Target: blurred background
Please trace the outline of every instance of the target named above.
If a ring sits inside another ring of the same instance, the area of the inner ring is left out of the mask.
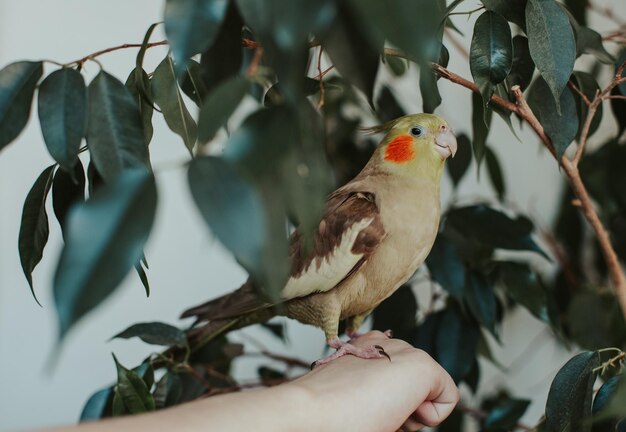
[[[0,430],[11,430],[75,423],[86,400],[95,390],[115,382],[116,371],[110,354],[114,352],[122,364],[130,367],[138,364],[155,348],[136,340],[108,340],[117,333],[136,322],[161,321],[180,326],[179,314],[188,307],[238,287],[247,276],[226,251],[214,240],[191,202],[183,166],[189,155],[177,136],[172,133],[159,115],[155,115],[151,153],[159,189],[157,220],[146,250],[152,294],[148,299],[134,271],[106,303],[84,319],[68,336],[53,367],[50,363],[57,335],[51,288],[53,273],[63,241],[55,219],[51,218],[51,235],[42,261],[34,273],[34,287],[43,307],[34,302],[19,262],[17,243],[23,201],[34,180],[52,161],[46,150],[37,121],[32,120],[19,139],[2,151],[0,161]],[[75,60],[95,51],[125,43],[140,43],[149,24],[162,20],[163,3],[150,0],[87,2],[80,0],[0,0],[0,67],[17,60],[51,59],[60,62]],[[479,392],[490,392],[506,383],[513,395],[534,399],[525,417],[533,425],[542,413],[549,385],[558,368],[572,355],[555,341],[548,328],[519,307],[502,325],[503,347],[490,338],[492,349],[502,368],[481,360],[482,374]],[[532,218],[539,228],[551,226],[565,185],[556,163],[527,128],[521,130],[514,120],[519,142],[501,120],[495,117],[488,141],[502,163],[507,191],[507,206]],[[265,330],[255,327],[233,334],[233,339],[248,344],[252,339],[271,351],[311,361],[323,355],[324,341],[321,331],[291,321],[286,325],[288,344],[284,344]],[[441,197],[444,207],[451,203],[496,202],[495,193],[484,171],[479,178],[474,162],[454,194],[449,177],[444,178]],[[446,118],[455,131],[470,133],[471,94],[465,89],[441,79],[440,88],[444,102],[435,112]],[[445,41],[451,52],[449,70],[471,78],[466,56],[475,17],[458,16],[453,20],[465,36]],[[394,83],[393,91],[408,112],[422,111],[416,71],[412,70]],[[136,49],[125,49],[99,57],[106,70],[124,81],[135,63]],[[260,359],[246,356],[235,361],[234,377],[254,379]],[[148,51],[144,68],[151,72],[168,50],[161,46]],[[590,145],[615,135],[616,126],[610,123],[611,116],[603,116],[606,120]],[[589,27],[610,30],[616,25],[591,11]],[[626,3],[608,0],[594,0],[600,6],[610,6],[621,16],[626,18]],[[99,71],[96,63],[86,63],[85,77],[88,81]],[[380,82],[394,81],[385,68],[381,68]],[[461,9],[472,10],[479,2],[466,1]],[[164,39],[161,25],[153,36],[154,41]],[[537,264],[550,271],[550,264],[543,260]],[[578,62],[588,61],[584,55]]]

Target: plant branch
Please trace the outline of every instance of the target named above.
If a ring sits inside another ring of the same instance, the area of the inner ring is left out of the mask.
[[[102,55],[119,50],[131,48],[140,48],[143,44],[124,44],[104,49],[93,53],[74,61],[64,64],[65,67],[68,67],[72,65],[82,66],[86,62],[92,60]],[[147,48],[151,48],[157,46],[167,45],[169,43],[165,40],[160,41],[147,44]]]

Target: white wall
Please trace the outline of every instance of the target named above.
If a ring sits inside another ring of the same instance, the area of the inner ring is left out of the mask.
[[[45,149],[37,121],[33,118],[21,137],[0,153],[0,429],[30,428],[75,422],[87,397],[96,389],[113,382],[116,373],[109,353],[114,352],[127,367],[135,365],[150,352],[150,347],[138,341],[106,341],[114,334],[135,322],[157,320],[176,324],[178,314],[187,307],[236,287],[245,279],[245,274],[210,236],[191,203],[183,169],[177,168],[160,171],[159,167],[186,160],[187,153],[180,139],[169,131],[159,116],[155,114],[155,135],[151,146],[160,194],[157,221],[146,252],[150,265],[151,297],[146,299],[137,277],[132,273],[107,304],[88,316],[66,341],[56,368],[50,372],[45,371],[46,361],[52,350],[56,334],[51,288],[52,273],[60,250],[61,240],[56,222],[50,211],[51,236],[42,262],[34,272],[34,284],[43,308],[34,303],[21,269],[17,252],[17,240],[23,200],[36,177],[51,161]],[[123,43],[140,42],[147,26],[161,19],[162,1],[144,0],[99,2],[79,0],[0,0],[0,67],[19,59],[50,59],[66,63],[98,50]],[[556,164],[539,146],[534,136],[526,129],[520,133],[522,142],[517,142],[502,122],[496,119],[490,140],[505,166],[507,185],[512,205],[545,225],[551,221],[561,184]],[[533,353],[525,364],[505,376],[487,365],[486,387],[494,388],[506,381],[513,384],[515,392],[522,396],[545,395],[550,378],[567,356],[552,344],[549,334],[533,339],[545,331],[542,326],[520,311],[505,325],[503,340],[517,343],[497,350],[502,362],[506,366],[531,342]],[[245,330],[274,351],[283,351],[308,360],[320,357],[323,347],[323,336],[318,330],[295,323],[289,323],[290,346],[284,347],[262,331]],[[456,130],[470,132],[470,101],[468,91],[442,81],[444,104],[438,112],[447,118]],[[123,80],[132,67],[136,50],[130,49],[102,56],[100,60],[107,70]],[[479,184],[473,172],[464,179],[461,192],[464,201],[493,197],[492,192],[484,179]],[[410,110],[419,111],[421,106],[415,77],[411,75],[402,81],[402,98]],[[236,374],[241,377],[254,377],[253,361],[238,361]],[[453,52],[451,69],[469,77],[468,65]],[[162,47],[150,51],[147,58],[148,69],[155,66],[166,52]],[[87,76],[90,80],[99,68],[94,64],[87,64]],[[445,179],[443,198],[446,202],[451,194],[450,183]],[[536,403],[530,417],[533,422],[543,408]],[[471,35],[472,18],[466,26],[466,34]],[[47,64],[46,73],[54,68]],[[163,36],[157,32],[155,40]]]

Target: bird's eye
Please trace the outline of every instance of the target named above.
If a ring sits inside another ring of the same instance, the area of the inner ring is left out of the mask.
[[[411,136],[412,135],[418,137],[422,136],[424,133],[423,128],[418,126],[415,126],[410,129]]]

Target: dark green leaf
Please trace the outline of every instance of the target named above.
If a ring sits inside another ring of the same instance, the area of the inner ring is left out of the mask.
[[[615,65],[615,70],[616,76],[620,66],[626,62],[626,48],[623,48],[620,53],[616,64]],[[622,95],[626,96],[626,82],[623,82],[618,86],[619,90]],[[622,73],[621,77],[626,77],[626,68]]]
[[[148,49],[149,42],[152,35],[156,27],[162,23],[158,22],[150,25],[147,30],[145,34],[140,48],[137,53],[135,67],[134,71],[137,75],[135,79],[136,82],[141,82],[140,76],[143,69],[145,54]],[[146,90],[145,86],[144,88],[140,88],[140,90]]]
[[[615,59],[606,49],[603,44],[602,36],[596,31],[584,26],[574,26],[576,36],[577,52],[579,54],[589,54],[593,55],[601,62],[605,64],[614,64]]]
[[[100,419],[111,416],[112,401],[114,392],[114,387],[108,387],[98,391],[91,395],[83,408],[79,422],[100,420]]]
[[[593,76],[585,72],[575,71],[573,77],[578,89],[586,96],[588,101],[592,101],[600,90],[600,88]],[[579,121],[579,129],[577,133],[578,140],[580,139],[580,135],[584,126],[589,108],[586,102],[576,91],[573,95],[577,102],[577,107],[576,105]],[[602,104],[600,104],[593,119],[588,132],[588,136],[593,135],[597,130],[601,121],[603,113],[603,109]]]
[[[457,137],[458,149],[455,157],[447,161],[446,166],[447,171],[449,174],[453,183],[454,187],[457,187],[459,183],[467,171],[471,163],[472,155],[471,146],[471,142],[469,138],[466,134],[461,134]]]
[[[163,60],[157,67],[152,78],[151,83],[152,94],[155,101],[161,109],[165,120],[169,128],[183,139],[185,145],[191,154],[196,143],[197,133],[197,127],[195,122],[188,110],[185,104],[177,82],[173,63],[171,57],[166,56]]]
[[[576,46],[572,29],[566,14],[555,0],[528,0],[526,11],[527,33],[529,40],[530,54],[553,96],[556,103],[557,113],[561,112],[560,103],[561,97],[572,72],[576,56]]]
[[[586,25],[587,21],[586,17],[586,13],[588,5],[589,5],[588,0],[565,0],[565,4],[569,10],[572,14],[576,21],[582,25]]]
[[[34,93],[37,83],[43,72],[42,62],[22,61],[10,64],[0,71],[0,151],[18,136],[25,126],[30,115],[30,110]]]
[[[522,29],[526,29],[526,22],[525,11],[527,0],[481,0],[484,6],[489,10],[497,13],[505,17],[509,21],[517,25]]]
[[[486,11],[476,21],[470,49],[470,67],[474,81],[480,90],[484,104],[488,105],[496,85],[504,81],[511,69],[513,58],[513,49],[509,24],[502,16],[494,12]]]
[[[463,315],[459,307],[454,304],[450,304],[441,315],[441,323],[438,327],[435,340],[436,348],[436,359],[446,370],[456,382],[462,380],[470,371],[474,362],[478,340],[480,335],[480,330],[476,323],[470,320]]]
[[[70,174],[63,170],[57,170],[54,176],[52,187],[52,195],[53,209],[62,231],[64,239],[66,235],[66,218],[71,206],[78,202],[83,202],[85,198],[85,176],[81,162],[79,159],[74,168],[73,176],[74,180]]]
[[[528,97],[528,102],[532,109],[543,126],[547,135],[549,136],[556,150],[557,156],[557,160],[561,158],[575,137],[578,130],[579,122],[576,110],[576,103],[572,91],[568,88],[563,89],[560,98],[559,106],[557,106],[553,98],[544,97],[549,91],[548,85],[545,80],[540,77],[532,84]]]
[[[590,422],[593,386],[597,373],[593,370],[600,365],[599,355],[595,352],[583,352],[570,359],[558,372],[551,385],[546,404],[546,427],[549,432],[562,432],[566,431],[577,432],[586,432],[590,430]]]
[[[49,75],[40,85],[38,99],[38,110],[42,133],[47,147],[51,155],[66,172],[72,173],[74,166],[78,160],[78,154],[81,141],[86,132],[87,120],[87,96],[85,84],[81,73],[73,69],[64,68],[56,71]]]
[[[176,327],[160,322],[149,322],[145,323],[140,323],[132,325],[125,330],[112,337],[127,339],[134,337],[138,337],[143,341],[149,344],[168,346],[176,346],[183,347],[187,345],[186,337],[184,332]]]
[[[45,205],[46,199],[52,185],[53,175],[55,164],[44,170],[39,176],[31,188],[25,200],[22,213],[21,224],[19,235],[18,248],[21,264],[26,278],[29,284],[33,297],[39,303],[35,294],[32,279],[32,272],[42,258],[44,249],[48,239],[49,231],[48,219]]]
[[[618,380],[611,389],[605,389],[607,390],[612,390],[605,393],[610,393],[610,397],[603,410],[603,415],[623,417],[626,416],[626,407],[624,403],[626,399],[626,369],[624,369],[620,375]],[[600,397],[599,393],[596,398]]]
[[[75,206],[68,214],[66,243],[60,257],[54,280],[54,294],[59,323],[59,334],[62,339],[72,325],[111,294],[134,265],[140,260],[144,246],[151,230],[155,215],[157,195],[153,176],[143,169],[123,171],[116,179],[99,189],[89,201]]]
[[[459,300],[463,298],[465,286],[465,267],[463,262],[456,249],[455,244],[444,236],[440,234],[437,238],[430,253],[427,258],[426,261],[431,277],[445,289],[450,294]]]
[[[241,42],[243,22],[240,16],[234,1],[231,1],[227,10],[226,15],[217,35],[214,44],[206,51],[202,54],[200,62],[201,72],[201,77],[208,92],[217,86],[224,80],[237,75],[241,68],[243,60],[243,50]]]
[[[399,57],[391,56],[386,56],[384,62],[388,67],[394,76],[399,77],[403,75],[408,70],[409,64],[407,60]]]
[[[486,276],[476,271],[469,271],[466,275],[464,294],[465,300],[475,318],[497,338],[495,326],[496,322],[496,300],[492,285]]]
[[[578,290],[573,296],[567,305],[566,316],[570,338],[580,346],[586,349],[598,349],[621,344],[626,330],[623,319],[616,306],[614,297],[609,293],[601,293],[589,290]],[[593,327],[588,324],[588,316],[596,316]]]
[[[490,181],[496,192],[500,201],[503,201],[506,193],[506,189],[504,181],[502,169],[499,162],[497,157],[491,148],[487,146],[485,155],[485,159]]]
[[[485,108],[481,95],[472,92],[472,132],[473,136],[472,145],[474,157],[479,168],[486,151],[486,142],[491,122],[492,112],[490,108]]]
[[[423,101],[423,112],[429,113],[433,113],[436,108],[441,104],[442,100],[438,88],[437,81],[437,77],[430,67],[428,63],[423,62],[420,65],[419,83],[420,91]]]
[[[363,92],[369,102],[373,104],[374,83],[376,78],[380,61],[380,54],[378,50],[370,46],[361,22],[357,18],[346,2],[339,2],[337,16],[323,40],[323,46],[335,66],[344,77]]]
[[[406,111],[402,107],[389,87],[385,85],[381,88],[376,101],[378,119],[383,123],[397,118],[406,115]]]
[[[189,60],[185,71],[180,80],[180,86],[183,91],[196,105],[201,106],[207,95],[207,89],[201,77],[201,67],[199,63],[193,60]]]
[[[136,367],[131,370],[134,372],[143,380],[149,390],[153,386],[154,382],[154,370],[151,363],[149,358],[143,361],[143,363]]]
[[[283,342],[286,343],[288,342],[285,325],[282,323],[269,323],[261,323],[261,328],[265,329],[278,338]]]
[[[145,270],[141,262],[139,262],[134,265],[134,267],[137,273],[144,288],[146,294],[146,298],[150,296],[150,287],[148,278]]]
[[[148,155],[139,108],[130,91],[119,80],[102,70],[90,84],[88,90],[88,116],[87,141],[92,160],[106,182],[110,181],[119,175],[121,171],[127,168],[142,167],[148,163]]]
[[[532,271],[527,264],[523,264],[510,262],[503,262],[498,264],[498,273],[500,280],[505,291],[514,301],[524,306],[535,316],[539,319],[545,322],[549,322],[546,293],[536,273]]]
[[[267,90],[264,96],[263,103],[265,107],[273,107],[283,105],[286,101],[283,86],[280,82],[278,82]],[[320,91],[320,80],[307,77],[302,81],[303,86],[300,90],[302,96],[310,96],[314,95]]]
[[[394,337],[404,340],[409,341],[413,339],[417,325],[417,303],[415,295],[410,285],[406,284],[398,289],[395,293],[381,303],[373,312],[373,321],[372,328],[381,331],[392,330]]]
[[[142,69],[139,70],[135,69],[130,74],[125,84],[133,96],[139,108],[145,140],[146,146],[148,146],[152,138],[153,134],[152,117],[154,109],[152,99],[152,93],[150,84],[150,80],[146,72]],[[140,82],[136,81],[139,76]]]
[[[230,80],[224,81],[217,86],[207,97],[200,110],[198,125],[198,141],[203,144],[211,140],[222,126],[225,126],[228,120],[244,98],[248,91],[250,84],[246,79],[237,77]]]
[[[115,387],[115,393],[121,402],[127,413],[134,414],[155,411],[155,404],[154,399],[150,393],[148,388],[143,380],[136,372],[127,369],[118,362],[117,358],[113,355],[116,364],[118,381]]]
[[[228,0],[166,0],[164,16],[165,31],[176,63],[177,76],[184,70],[188,59],[192,56],[209,48],[217,37],[219,28],[225,16],[228,4]]]
[[[618,123],[618,132],[617,137],[621,136],[626,128],[626,101],[621,99],[611,99],[611,108],[614,115]],[[618,89],[614,88],[611,93],[612,96],[619,96],[621,95]]]
[[[181,380],[178,374],[170,372],[168,372],[159,380],[154,391],[154,397],[156,408],[159,409],[175,405],[179,403],[182,395],[182,385]]]
[[[509,75],[506,80],[507,86],[510,88],[515,85],[519,85],[523,92],[528,86],[532,79],[535,68],[535,65],[530,54],[527,37],[518,35],[513,38],[513,62],[510,74]]]
[[[485,419],[483,425],[484,430],[491,431],[511,430],[516,429],[518,421],[526,411],[531,402],[530,400],[520,399],[507,399],[489,411],[488,415]]]

